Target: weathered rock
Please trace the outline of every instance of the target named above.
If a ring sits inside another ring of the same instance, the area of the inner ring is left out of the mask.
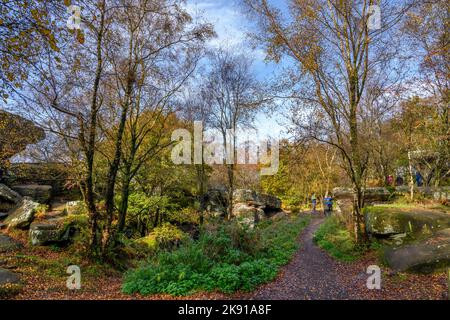
[[[12,187],[14,191],[18,193],[23,196],[29,197],[35,201],[41,203],[48,203],[51,198],[52,194],[52,187],[48,185],[17,185]]]
[[[400,209],[381,206],[374,206],[366,210],[366,226],[368,233],[377,236],[382,236],[405,233],[409,235],[414,235],[418,236],[428,234],[438,230],[450,227],[450,214],[441,211],[421,209]]]
[[[391,197],[391,193],[385,188],[380,187],[378,188],[366,188],[364,191],[364,200],[367,202],[380,202],[387,201]],[[355,195],[354,191],[349,188],[333,188],[333,197],[335,200],[348,199],[354,199]]]
[[[263,206],[263,204],[261,203],[257,193],[252,190],[238,189],[233,192],[233,203],[245,203],[249,205],[258,206]]]
[[[4,224],[6,224],[10,228],[26,228],[30,225],[34,218],[35,213],[40,204],[25,196],[22,200],[14,210],[10,212],[9,216],[4,220]]]
[[[274,215],[270,217],[271,220],[276,221],[282,220],[288,217],[288,214],[282,211],[283,212],[279,212]]]
[[[391,191],[390,193],[388,189],[381,187],[377,188],[368,188],[364,190],[364,200],[367,202],[381,202],[388,201],[392,196]]]
[[[226,216],[227,212],[227,203],[228,203],[225,192],[217,189],[213,189],[208,191],[201,199],[201,209],[207,211],[211,216],[218,217],[222,217]]]
[[[397,271],[412,271],[426,273],[430,273],[442,268],[446,268],[450,267],[450,228],[443,230],[441,230],[425,241],[419,243],[407,245],[403,247],[386,250],[385,255],[386,260],[391,267],[392,268]]]
[[[259,194],[258,196],[260,204],[261,202],[265,208],[269,210],[280,210],[282,205],[282,201],[279,198],[272,195],[266,194]]]
[[[0,212],[0,221],[4,219],[8,216],[8,213],[4,212]]]
[[[344,199],[353,199],[354,195],[354,193],[352,189],[348,188],[338,187],[339,188],[334,188],[332,192],[333,193],[333,197],[335,200]]]
[[[22,247],[21,243],[4,234],[0,234],[0,253],[2,253],[19,249]]]
[[[23,151],[30,144],[34,144],[44,139],[45,137],[45,131],[35,126],[32,122],[17,115],[1,110],[0,111],[0,167],[2,162],[12,157],[18,153]]]
[[[281,209],[281,204],[282,204],[280,199],[272,195],[266,194],[261,194],[256,192],[252,190],[240,189],[236,189],[233,194],[233,203],[246,203],[247,205],[264,208],[270,210],[277,210]]]
[[[340,199],[336,201],[335,212],[338,214],[349,216],[352,214],[353,208],[353,200],[351,199]]]
[[[15,191],[9,188],[5,185],[4,184],[0,184],[0,201],[3,201],[8,202],[13,204],[17,204],[21,199],[22,198],[20,194],[19,194]]]
[[[248,205],[244,203],[238,203],[233,206],[233,214],[234,216],[239,222],[252,228],[256,225],[255,224],[264,219],[264,210],[261,210],[263,209]]]
[[[65,218],[59,218],[55,219],[33,222],[30,227],[29,233],[31,244],[36,246],[40,246],[52,244],[64,244],[69,242],[76,231],[74,224],[67,223]]]
[[[435,191],[433,194],[433,198],[438,201],[443,201],[450,200],[450,191],[442,190],[438,191]]]
[[[19,276],[12,272],[8,270],[1,268],[0,269],[0,286],[2,286],[14,284],[18,284],[20,283],[20,279]]]

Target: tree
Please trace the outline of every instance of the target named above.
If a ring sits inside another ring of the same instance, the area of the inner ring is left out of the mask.
[[[204,41],[214,34],[209,24],[192,24],[192,19],[183,8],[178,5],[176,1],[165,0],[155,1],[143,0],[135,1],[123,0],[118,2],[119,6],[115,11],[116,24],[111,32],[113,40],[107,55],[114,70],[111,79],[111,95],[106,102],[111,106],[113,118],[117,112],[117,124],[111,132],[114,144],[108,172],[105,193],[105,208],[107,220],[103,238],[103,247],[107,246],[112,236],[112,224],[115,214],[114,201],[116,182],[122,160],[125,163],[125,182],[122,186],[122,202],[119,217],[119,230],[123,230],[127,205],[127,186],[148,157],[154,156],[163,146],[158,138],[153,145],[145,140],[151,133],[160,138],[164,122],[168,114],[169,101],[194,71],[201,53]],[[127,128],[129,134],[127,158],[122,159],[123,151],[124,135]],[[146,113],[153,117],[141,117]],[[120,49],[126,48],[125,53]]]
[[[364,204],[364,189],[369,159],[369,150],[361,139],[361,114],[364,102],[363,98],[369,86],[370,81],[393,66],[399,47],[392,42],[397,39],[392,29],[404,14],[406,7],[402,5],[397,6],[389,1],[337,1],[325,0],[317,1],[303,0],[293,2],[289,8],[289,13],[286,17],[281,10],[269,4],[267,0],[245,0],[248,10],[259,19],[260,33],[254,37],[267,48],[267,58],[278,61],[285,55],[295,62],[296,71],[291,72],[292,82],[301,85],[291,96],[299,100],[298,107],[304,110],[309,106],[309,124],[305,125],[304,118],[296,123],[306,135],[318,141],[330,144],[338,149],[344,166],[351,181],[356,195],[354,203],[353,216],[356,239],[360,243],[366,242],[365,221],[362,211]],[[383,24],[376,28],[371,28],[373,7],[377,3],[383,14]],[[383,90],[387,85],[392,83],[393,79],[385,82]]]
[[[243,128],[250,128],[257,108],[261,106],[264,100],[261,93],[261,86],[252,74],[250,60],[242,54],[234,54],[229,50],[219,49],[211,53],[210,60],[210,69],[202,86],[202,98],[209,107],[210,116],[209,123],[210,127],[221,135],[222,139],[223,149],[226,154],[228,197],[228,218],[232,218],[234,183],[234,178],[235,162],[237,158],[236,145],[237,140],[236,138],[237,130]]]
[[[20,98],[27,113],[49,131],[62,136],[77,154],[82,167],[82,190],[90,216],[91,234],[91,252],[96,255],[102,246],[104,250],[112,233],[112,225],[116,215],[114,203],[118,172],[122,163],[124,133],[130,116],[137,117],[146,110],[161,110],[178,90],[184,81],[192,72],[197,60],[202,43],[213,34],[210,24],[197,24],[176,1],[164,0],[158,1],[138,0],[96,1],[86,0],[78,3],[82,8],[82,41],[74,40],[71,33],[62,27],[59,35],[60,49],[59,53],[40,56],[36,64],[40,76],[25,81],[27,86],[22,90]],[[104,140],[115,141],[111,144],[112,156],[107,157],[106,184],[98,184],[95,180],[101,170],[96,165]],[[101,215],[97,207],[100,191],[105,198],[107,215]],[[145,137],[152,130],[143,129]]]
[[[404,29],[406,34],[411,41],[412,47],[414,50],[414,57],[418,60],[420,73],[416,77],[416,82],[424,92],[428,93],[429,102],[434,105],[437,122],[434,123],[438,143],[435,150],[436,156],[433,162],[433,169],[435,186],[439,186],[444,178],[450,173],[449,167],[450,159],[450,120],[449,116],[450,92],[450,2],[442,0],[433,0],[431,1],[421,1],[409,12],[408,17],[404,25]]]

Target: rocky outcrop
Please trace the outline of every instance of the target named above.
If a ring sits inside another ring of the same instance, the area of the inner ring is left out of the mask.
[[[35,213],[40,204],[27,197],[24,197],[14,210],[13,209],[3,223],[9,228],[21,228],[21,229],[29,227],[32,222],[34,218]]]
[[[282,204],[280,199],[274,196],[266,194],[261,194],[256,192],[252,190],[240,189],[236,189],[233,194],[233,204],[241,203],[245,203],[250,206],[259,207],[263,209],[272,210],[280,210]]]
[[[12,189],[22,196],[31,198],[31,199],[42,204],[45,204],[49,202],[51,198],[52,194],[52,187],[48,185],[36,185],[32,184],[34,185],[17,185],[12,187]]]
[[[20,194],[3,184],[0,184],[0,201],[3,202],[8,202],[13,204],[17,204],[21,199],[22,198]]]
[[[392,195],[386,188],[380,187],[374,188],[366,188],[364,191],[364,198],[365,202],[384,202],[389,200]],[[333,188],[333,198],[336,200],[350,199],[354,199],[355,195],[353,189],[347,188]]]
[[[55,244],[58,245],[65,245],[69,243],[77,232],[78,228],[77,220],[73,220],[68,217],[63,217],[61,218],[53,218],[55,219],[37,221],[33,222],[30,227],[29,234],[31,244],[35,246],[42,246]]]
[[[271,220],[276,221],[282,220],[288,217],[288,214],[287,213],[282,211],[283,212],[279,212],[274,215],[270,218]]]
[[[238,189],[233,193],[233,215],[242,223],[252,228],[260,221],[269,217],[273,214],[281,211],[281,200],[274,196],[266,194],[260,194],[252,190]]]
[[[281,210],[282,203],[280,199],[272,195],[257,193],[256,191],[245,189],[236,189],[233,193],[233,216],[241,222],[252,227],[261,220],[265,219],[276,213],[280,212]],[[211,216],[220,217],[224,217],[227,215],[228,199],[226,191],[215,189],[206,193],[202,200],[202,208],[207,211],[208,211]]]
[[[253,206],[246,203],[237,203],[233,205],[233,215],[239,222],[252,228],[256,225],[255,224],[264,219],[265,215],[264,210],[259,207]]]
[[[390,267],[397,271],[413,271],[417,272],[430,273],[440,269],[447,268],[450,266],[450,228],[439,231],[425,241],[409,245],[399,248],[393,248],[386,250],[385,257]]]
[[[265,209],[266,210],[270,210],[277,211],[281,210],[282,205],[282,201],[278,198],[274,196],[267,194],[259,194],[258,197],[259,200],[263,205]]]
[[[439,230],[446,228],[450,228],[450,214],[435,210],[419,209],[395,208],[383,206],[375,206],[367,208],[366,213],[366,227],[369,234],[376,236],[385,236],[397,234],[403,234],[412,235],[415,237],[425,236]]]
[[[217,217],[222,217],[226,216],[227,212],[227,203],[228,203],[225,191],[217,189],[213,189],[206,192],[203,196],[201,200],[201,209],[207,211],[210,216]]]
[[[0,234],[0,253],[2,253],[19,249],[22,247],[21,243],[4,234]]]
[[[21,201],[22,197],[16,192],[5,185],[4,184],[0,184],[0,212],[6,213],[12,209],[17,203]]]

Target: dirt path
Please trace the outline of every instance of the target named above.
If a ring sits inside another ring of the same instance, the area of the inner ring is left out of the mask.
[[[348,295],[338,283],[337,264],[333,259],[313,243],[313,234],[324,220],[324,218],[313,218],[310,224],[304,231],[300,239],[301,247],[292,260],[285,268],[281,276],[275,281],[261,288],[253,295],[252,299],[281,299],[285,300],[334,299],[347,299]]]
[[[301,246],[289,264],[285,266],[277,279],[273,282],[261,287],[247,298],[251,299],[274,300],[363,300],[430,299],[448,299],[447,275],[443,272],[431,275],[404,274],[396,275],[386,267],[382,265],[382,290],[370,290],[365,286],[369,276],[366,272],[367,266],[379,264],[376,254],[372,253],[364,256],[356,262],[350,263],[342,263],[337,261],[313,243],[313,235],[325,218],[315,216],[299,238]]]
[[[99,269],[93,274],[84,277],[83,289],[76,292],[68,291],[65,285],[67,278],[65,271],[65,260],[71,258],[68,253],[55,251],[45,247],[29,248],[27,234],[23,233],[23,238],[18,237],[22,245],[21,249],[12,251],[8,254],[0,254],[0,267],[7,268],[19,274],[21,279],[25,284],[22,292],[11,298],[16,299],[85,299],[89,300],[100,299],[139,299],[160,300],[183,299],[206,300],[226,299],[241,300],[255,299],[270,300],[277,300],[350,299],[388,299],[448,299],[447,275],[443,272],[431,275],[400,274],[396,275],[386,267],[382,266],[382,290],[368,290],[366,286],[367,276],[366,272],[367,266],[380,263],[375,252],[369,253],[357,261],[350,263],[342,263],[335,260],[313,243],[313,235],[324,219],[316,216],[311,219],[310,225],[306,227],[299,239],[301,246],[289,264],[283,267],[278,278],[273,282],[263,286],[253,293],[238,293],[231,295],[216,293],[199,293],[193,296],[181,297],[174,297],[163,295],[142,296],[138,295],[126,295],[121,292],[122,279],[121,275],[108,269]],[[83,269],[89,267],[88,263],[80,265]]]

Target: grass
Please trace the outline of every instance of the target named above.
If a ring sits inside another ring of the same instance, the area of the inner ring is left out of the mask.
[[[349,262],[356,261],[360,257],[361,253],[358,249],[354,240],[354,239],[350,233],[340,221],[334,216],[327,218],[323,224],[319,227],[314,236],[314,240],[317,245],[326,251],[332,256],[340,261]]]
[[[185,243],[179,248],[173,251],[161,251],[140,267],[127,273],[124,280],[123,291],[128,294],[139,293],[146,295],[153,294],[170,294],[176,296],[185,296],[199,291],[231,293],[238,291],[252,291],[260,285],[274,279],[277,275],[280,267],[288,263],[298,248],[297,238],[299,234],[308,223],[309,219],[302,217],[293,217],[274,222],[270,221],[261,222],[256,229],[250,230],[242,227],[235,223],[229,223],[210,226],[203,230],[198,241],[192,241]]]

